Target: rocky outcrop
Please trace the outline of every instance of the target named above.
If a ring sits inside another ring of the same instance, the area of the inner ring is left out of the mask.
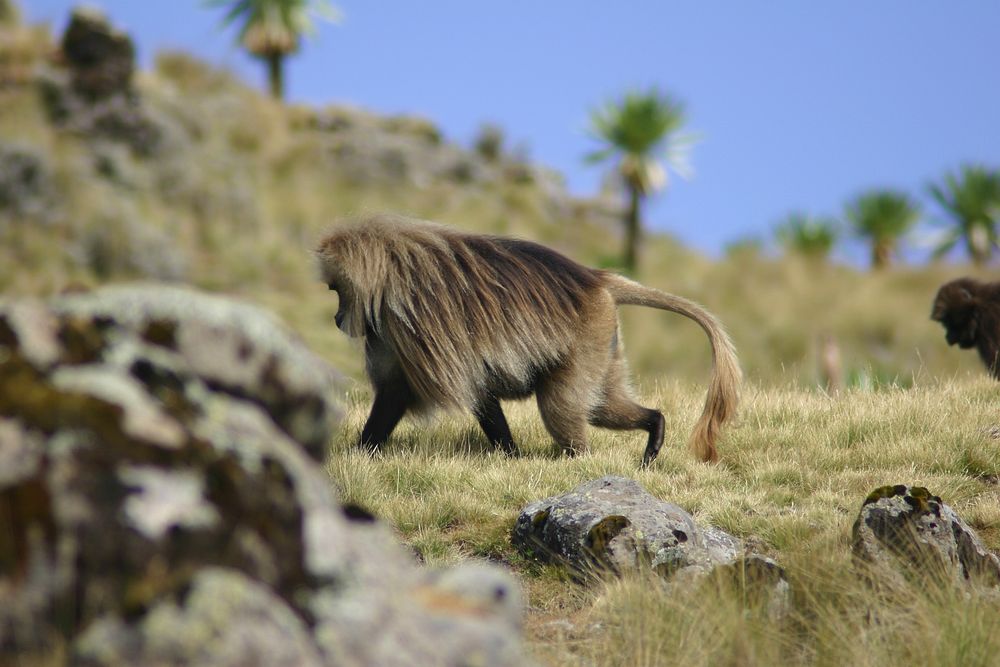
[[[701,526],[682,508],[654,497],[633,480],[621,477],[607,476],[583,484],[564,494],[532,503],[522,509],[513,530],[512,541],[522,551],[544,559],[566,563],[577,573],[583,575],[610,571],[616,573],[647,567],[664,577],[687,577],[713,572],[724,576],[730,570],[744,578],[759,579],[774,583],[783,580],[782,568],[764,556],[745,554],[739,539],[711,526]]]
[[[956,584],[973,583],[992,585],[1000,584],[1000,559],[986,548],[976,533],[941,498],[918,486],[896,485],[877,488],[865,500],[853,527],[853,554],[873,580],[887,579],[893,581],[933,577]]]
[[[131,92],[135,62],[135,48],[128,34],[114,28],[100,12],[87,8],[77,8],[73,13],[61,41],[61,51],[70,70],[73,87],[80,95],[92,100],[104,98],[115,94]]]
[[[539,203],[550,217],[571,219],[615,229],[621,225],[624,198],[613,195],[586,199],[572,196],[567,190],[560,174],[529,161],[522,150],[508,150],[499,131],[487,125],[474,140],[471,150],[445,139],[434,124],[424,118],[402,115],[382,117],[358,108],[343,106],[332,106],[319,110],[297,108],[292,115],[292,127],[307,134],[322,166],[337,174],[338,179],[356,185],[382,184],[422,188],[437,183],[457,184],[467,190],[504,184],[527,187],[539,195]]]
[[[504,571],[476,563],[437,573],[421,569],[386,527],[361,510],[340,508],[320,465],[338,413],[330,398],[337,376],[267,314],[245,304],[174,288],[130,287],[62,297],[48,303],[25,301],[0,304],[0,600],[0,662],[67,659],[81,665],[155,664],[160,665],[524,665],[519,632],[521,605],[518,587]]]
[[[446,181],[464,185],[489,183],[506,180],[529,183],[546,177],[541,171],[509,156],[498,153],[490,158],[445,141],[437,127],[425,119],[403,115],[382,117],[352,107],[338,106],[316,111],[299,108],[293,116],[293,124],[297,129],[311,131],[322,147],[324,158],[330,168],[342,172],[344,177],[357,184],[378,183],[424,187],[436,181]]]
[[[145,342],[171,351],[185,367],[192,368],[212,392],[221,392],[261,408],[287,437],[302,445],[315,461],[325,460],[327,448],[338,411],[328,396],[335,373],[325,362],[310,351],[270,315],[253,306],[222,297],[196,293],[186,289],[157,286],[123,286],[55,299],[51,305],[58,315],[111,322],[137,335]]]
[[[135,65],[134,45],[128,35],[114,28],[100,11],[92,9],[75,9],[61,41],[61,56],[63,67],[46,69],[39,76],[38,82],[45,106],[53,123],[90,140],[103,139],[126,144],[136,156],[151,157],[162,153],[170,144],[169,135],[176,131],[165,118],[145,105],[136,93],[132,82]]]

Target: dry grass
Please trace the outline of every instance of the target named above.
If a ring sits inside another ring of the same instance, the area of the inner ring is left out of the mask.
[[[651,471],[638,471],[643,436],[591,429],[591,451],[576,459],[557,457],[531,403],[511,404],[507,412],[524,456],[512,460],[492,453],[470,417],[446,417],[428,422],[404,421],[382,456],[372,460],[352,447],[367,411],[367,393],[355,389],[348,394],[350,412],[329,464],[331,476],[344,498],[367,507],[391,523],[405,540],[431,564],[448,564],[474,555],[509,563],[526,584],[531,602],[526,629],[538,656],[547,663],[560,665],[877,664],[900,656],[931,664],[988,664],[999,647],[997,597],[963,596],[936,586],[874,593],[862,585],[850,563],[850,529],[864,497],[877,486],[899,483],[926,485],[963,515],[994,549],[1000,545],[1000,441],[987,433],[996,423],[996,384],[978,375],[954,381],[923,381],[908,389],[854,390],[835,397],[794,388],[749,389],[741,417],[721,446],[722,464],[713,466],[697,463],[681,448],[699,407],[703,388],[672,383],[652,391],[646,400],[667,412],[667,445]],[[666,592],[645,577],[583,586],[570,581],[559,568],[526,560],[510,547],[508,535],[519,509],[530,501],[565,491],[581,482],[608,473],[637,478],[651,493],[689,509],[696,517],[749,541],[787,567],[794,591],[791,613],[776,619],[723,589],[700,587]]]

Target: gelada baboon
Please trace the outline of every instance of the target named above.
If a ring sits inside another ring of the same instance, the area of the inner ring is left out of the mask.
[[[437,224],[378,214],[345,224],[326,237],[316,250],[324,282],[340,296],[336,325],[349,336],[365,338],[366,369],[375,391],[374,403],[361,435],[361,445],[377,451],[406,412],[438,407],[470,409],[493,445],[513,455],[517,450],[499,401],[526,397],[534,393],[545,427],[564,452],[571,455],[586,449],[585,424],[620,430],[641,429],[649,433],[642,464],[647,465],[657,456],[664,438],[664,418],[660,411],[640,406],[631,397],[618,329],[616,305],[634,304],[667,310],[692,318],[706,331],[713,350],[713,372],[704,409],[689,442],[700,460],[717,461],[716,442],[721,427],[735,412],[741,375],[732,343],[714,316],[688,300],[652,289],[610,272],[587,268],[544,246],[526,241],[466,233]]]
[[[987,369],[995,378],[1000,379],[1000,288],[1000,282],[986,283],[970,278],[960,278],[944,284],[938,291],[934,301],[931,318],[941,323],[946,330],[946,339],[949,345],[958,345],[963,349],[977,348],[981,359]]]

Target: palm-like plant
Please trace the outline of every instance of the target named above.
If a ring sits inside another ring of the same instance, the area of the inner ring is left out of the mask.
[[[625,233],[624,267],[631,272],[636,268],[638,243],[641,232],[641,205],[643,198],[665,187],[667,183],[667,166],[682,176],[687,176],[690,170],[687,161],[691,138],[677,134],[685,121],[682,105],[671,97],[655,89],[643,92],[629,92],[619,101],[609,102],[591,113],[589,132],[603,147],[586,156],[586,161],[594,163],[617,157],[617,170],[628,192],[628,206],[624,217]]]
[[[786,251],[798,254],[812,259],[823,260],[827,259],[839,235],[839,228],[834,220],[827,218],[816,217],[801,213],[795,212],[786,216],[775,228],[775,234],[778,241]]]
[[[337,20],[339,13],[327,0],[204,0],[206,5],[212,7],[227,7],[228,11],[223,21],[224,25],[239,24],[239,41],[248,52],[264,61],[267,65],[270,92],[277,100],[284,97],[284,62],[287,56],[298,50],[302,36],[315,31],[314,16],[333,21]]]
[[[847,205],[846,216],[853,227],[856,234],[869,242],[872,249],[872,266],[876,269],[887,267],[901,239],[914,225],[920,217],[919,206],[905,193],[889,190],[873,190],[859,196]]]
[[[988,169],[980,166],[963,166],[958,176],[946,173],[943,184],[930,184],[929,191],[934,200],[948,215],[954,224],[944,239],[935,250],[934,256],[939,257],[949,253],[958,243],[963,242],[970,257],[976,265],[982,265],[988,262],[998,244],[998,228],[1000,224],[1000,171]]]

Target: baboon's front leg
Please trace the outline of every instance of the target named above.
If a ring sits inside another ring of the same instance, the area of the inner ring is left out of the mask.
[[[474,411],[476,417],[480,426],[492,444],[510,456],[518,456],[518,449],[514,441],[498,398],[490,396],[481,401]]]
[[[359,444],[373,454],[383,445],[406,412],[410,403],[410,398],[406,389],[397,387],[383,387],[376,390],[375,399],[369,416],[362,431]]]

